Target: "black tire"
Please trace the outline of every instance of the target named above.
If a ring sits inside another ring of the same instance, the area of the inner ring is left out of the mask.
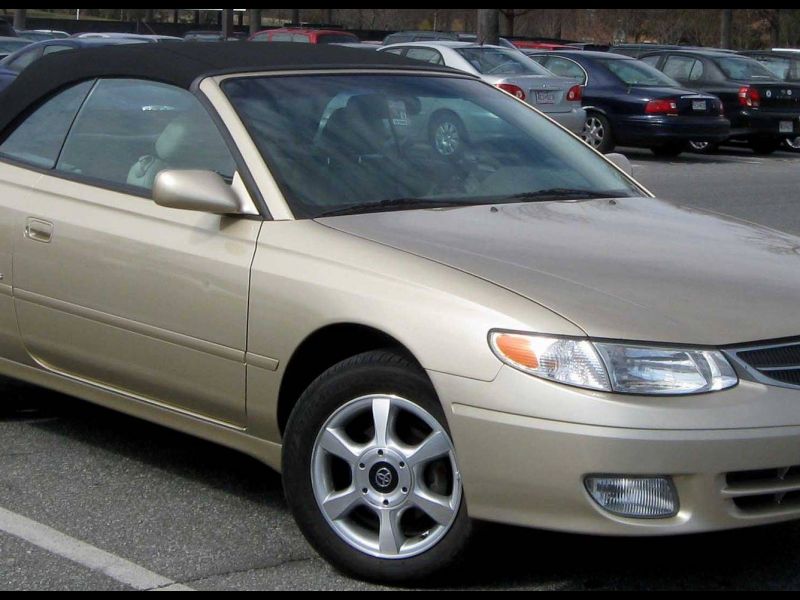
[[[283,474],[286,497],[298,525],[309,543],[333,566],[344,573],[361,579],[389,584],[407,584],[428,579],[450,568],[461,559],[467,547],[472,528],[463,498],[454,524],[438,544],[424,554],[407,559],[385,560],[364,554],[344,541],[327,522],[315,499],[311,471],[313,448],[320,431],[337,410],[355,399],[376,394],[395,395],[410,400],[427,411],[449,432],[442,407],[427,377],[408,358],[389,350],[365,353],[338,364],[319,377],[301,397],[289,420],[284,440]]]
[[[587,116],[587,121],[581,136],[584,141],[601,153],[606,154],[613,152],[616,147],[616,143],[613,129],[610,122],[603,114],[596,112],[590,112]],[[602,130],[602,134],[592,133],[599,131],[600,127]]]
[[[800,137],[795,138],[789,138],[785,140],[784,144],[786,147],[786,149],[792,152],[800,152]]]
[[[715,142],[689,142],[687,146],[687,151],[698,154],[716,154],[719,150],[720,144]]]
[[[772,154],[779,150],[782,142],[774,139],[766,139],[762,140],[757,140],[751,141],[750,146],[755,154],[764,156]]]
[[[429,124],[429,141],[434,150],[441,156],[447,158],[458,158],[462,156],[468,142],[468,134],[465,125],[458,115],[450,111],[442,111],[433,115]]]
[[[687,144],[680,142],[674,142],[672,143],[664,144],[656,147],[650,148],[654,155],[661,157],[676,157],[685,152],[687,148]]]

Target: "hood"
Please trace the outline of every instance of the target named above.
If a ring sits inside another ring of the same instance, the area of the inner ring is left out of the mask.
[[[727,217],[650,198],[503,205],[493,209],[487,206],[372,214],[321,219],[326,226],[432,260],[470,274],[517,293],[565,317],[593,337],[709,346],[728,345],[800,336],[800,238]]]

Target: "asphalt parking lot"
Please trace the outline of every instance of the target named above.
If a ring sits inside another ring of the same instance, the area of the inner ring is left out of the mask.
[[[251,590],[366,589],[373,587],[338,575],[317,557],[300,536],[283,500],[279,477],[264,466],[237,453],[65,397],[7,381],[0,382],[0,590],[231,589]],[[677,539],[647,540],[594,539],[487,525],[479,526],[467,564],[434,584],[444,588],[566,590],[797,589],[800,585],[800,528],[800,524]],[[781,153],[759,158],[745,150],[729,150],[714,156],[687,155],[673,160],[657,159],[646,151],[628,151],[637,177],[662,197],[800,234],[800,154]]]

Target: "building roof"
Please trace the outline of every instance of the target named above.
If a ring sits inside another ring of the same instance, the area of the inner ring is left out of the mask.
[[[362,50],[328,45],[319,46],[295,43],[281,43],[263,44],[238,42],[234,43],[150,44],[109,46],[56,53],[43,57],[24,70],[3,95],[3,110],[0,114],[0,132],[6,128],[44,100],[62,89],[84,81],[102,77],[132,78],[156,81],[188,89],[199,79],[220,74],[268,71],[295,71],[325,69],[364,69],[438,71],[452,74],[458,71],[408,59],[387,53],[369,53]]]

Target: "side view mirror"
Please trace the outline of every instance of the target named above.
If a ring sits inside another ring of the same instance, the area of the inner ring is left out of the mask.
[[[153,190],[153,200],[157,205],[167,208],[224,215],[243,214],[245,211],[232,187],[218,174],[212,171],[190,170],[165,170],[157,175]]]
[[[632,176],[633,174],[633,168],[632,164],[628,158],[624,155],[619,153],[613,153],[606,155],[606,159],[607,159],[627,174],[627,175]]]

